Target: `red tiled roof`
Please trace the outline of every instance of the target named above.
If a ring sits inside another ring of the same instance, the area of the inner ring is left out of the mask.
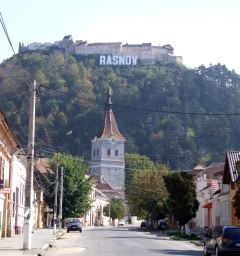
[[[118,193],[118,191],[113,188],[102,176],[95,174],[94,173],[93,183],[94,183],[96,188],[98,189],[103,193]]]
[[[112,110],[111,109],[109,110],[105,110],[104,123],[102,128],[102,132],[99,134],[101,134],[101,138],[107,139],[111,137],[112,136],[116,137],[116,138],[121,140],[125,140],[125,139],[119,131],[117,126],[115,118]]]
[[[197,165],[196,168],[195,166],[191,172],[192,175],[195,176],[196,176],[206,168],[205,166],[201,165]]]
[[[223,176],[224,166],[224,162],[220,163],[216,162],[217,163],[213,163],[205,168],[201,173],[201,174],[206,173],[208,178],[215,179],[217,180]]]
[[[98,138],[101,138],[108,139],[113,136],[118,139],[121,140],[125,140],[125,139],[121,133],[119,132],[115,118],[112,110],[111,95],[109,91],[108,92],[106,95],[105,112],[103,123],[103,124],[99,133]]]
[[[217,163],[213,163],[207,167],[202,171],[197,174],[196,177],[197,178],[203,176],[205,176],[207,180],[207,186],[211,186],[215,193],[219,188],[218,180],[222,180],[224,171],[224,161],[223,163],[219,163],[215,162]],[[214,185],[218,184],[217,185],[217,186]]]
[[[110,192],[116,192],[116,190],[114,190],[109,184],[103,183],[101,183],[97,185],[96,188],[98,188],[101,192],[105,193]]]
[[[47,172],[47,168],[49,164],[49,159],[47,158],[41,158],[36,162],[35,163],[35,167],[38,171],[42,173],[46,173]]]

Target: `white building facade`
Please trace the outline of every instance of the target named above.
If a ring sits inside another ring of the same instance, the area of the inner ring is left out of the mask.
[[[9,226],[10,236],[12,236],[18,234],[22,234],[23,232],[24,219],[25,197],[25,192],[26,170],[26,157],[25,159],[21,156],[13,155],[12,158],[12,168],[11,183],[10,204],[10,210],[11,208],[10,217],[10,228]]]
[[[196,222],[196,226],[201,228],[217,226],[222,225],[231,225],[230,199],[229,192],[230,190],[229,185],[222,184],[223,175],[224,163],[214,163],[206,168],[196,176],[196,185],[197,199],[200,205],[195,218]]]

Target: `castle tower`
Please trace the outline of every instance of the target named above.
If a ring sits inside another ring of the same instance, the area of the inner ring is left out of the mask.
[[[106,94],[105,110],[103,122],[102,126],[98,134],[92,141],[91,148],[91,152],[90,173],[98,175],[108,182],[114,189],[120,192],[124,192],[125,176],[124,143],[125,139],[118,129],[117,125],[112,109],[110,89]]]

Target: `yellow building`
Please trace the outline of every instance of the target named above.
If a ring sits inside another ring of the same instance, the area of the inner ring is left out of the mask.
[[[238,219],[235,215],[235,209],[233,206],[233,199],[235,195],[237,188],[238,172],[236,166],[236,164],[239,160],[240,162],[240,152],[236,151],[230,151],[232,152],[227,152],[226,156],[225,163],[223,178],[223,184],[228,184],[230,189],[229,190],[229,202],[230,200],[229,206],[230,204],[231,225],[238,225]]]
[[[11,223],[11,214],[14,208],[12,207],[16,207],[15,202],[15,198],[12,198],[11,188],[12,184],[11,184],[13,172],[13,155],[20,147],[16,137],[8,120],[4,112],[0,110],[0,237],[10,236],[12,224]]]

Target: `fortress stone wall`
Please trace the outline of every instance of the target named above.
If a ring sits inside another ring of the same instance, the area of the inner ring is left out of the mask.
[[[95,43],[87,43],[87,41],[79,40],[74,42],[72,36],[68,35],[61,40],[53,43],[41,43],[35,42],[25,46],[19,47],[19,52],[22,52],[26,50],[34,50],[45,49],[49,47],[56,46],[64,49],[69,52],[73,54],[86,55],[95,55],[122,56],[136,56],[138,60],[145,63],[152,64],[156,62],[156,61],[165,62],[183,63],[182,56],[174,56],[174,48],[170,44],[159,46],[154,46],[150,43],[134,44],[122,44],[122,42]]]

